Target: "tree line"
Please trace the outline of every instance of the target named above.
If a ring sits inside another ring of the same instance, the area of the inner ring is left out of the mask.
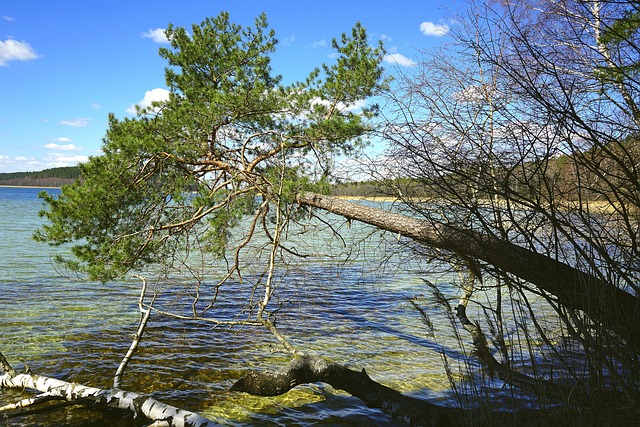
[[[69,184],[76,180],[80,177],[80,168],[76,166],[70,167],[61,167],[45,169],[40,171],[0,173],[0,185],[28,186],[58,187],[65,184]]]

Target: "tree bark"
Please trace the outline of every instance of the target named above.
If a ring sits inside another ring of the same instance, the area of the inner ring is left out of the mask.
[[[423,244],[487,262],[503,271],[514,275],[557,297],[561,304],[568,308],[580,310],[596,321],[613,331],[636,348],[640,347],[640,299],[592,275],[544,255],[493,236],[455,227],[451,225],[424,220],[328,196],[307,192],[297,195],[297,202],[301,205],[322,209],[352,220],[357,220],[412,239]]]
[[[162,403],[148,396],[132,392],[120,390],[106,390],[68,382],[48,377],[31,374],[15,374],[5,373],[0,379],[0,386],[8,388],[31,389],[39,391],[49,398],[58,397],[70,402],[85,403],[132,412],[135,416],[142,415],[154,422],[153,426],[182,427],[212,427],[218,425],[195,413],[187,411]]]
[[[371,379],[364,370],[356,371],[317,356],[301,355],[296,357],[285,367],[275,372],[252,372],[241,378],[232,386],[231,390],[244,392],[255,395],[272,396],[283,394],[298,385],[307,383],[322,382],[329,384],[333,387],[347,392],[363,401],[368,407],[380,409],[387,414],[410,425],[441,426],[455,425],[460,422],[463,411],[454,408],[442,407],[433,404],[426,401],[406,396]]]
[[[330,385],[334,388],[345,391],[364,402],[368,407],[379,409],[395,419],[413,426],[435,426],[439,427],[465,425],[536,425],[535,420],[541,418],[538,410],[522,410],[518,412],[486,411],[479,409],[463,409],[439,406],[420,399],[406,396],[371,379],[365,370],[357,371],[317,356],[307,355],[297,355],[289,364],[275,372],[252,372],[239,379],[230,390],[263,396],[273,396],[280,395],[299,385],[317,382],[322,382]],[[541,425],[545,425],[544,421],[556,420],[560,421],[573,414],[569,409],[559,407],[553,410],[546,410]]]

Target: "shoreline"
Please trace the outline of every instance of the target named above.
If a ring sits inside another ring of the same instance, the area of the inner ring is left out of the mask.
[[[347,200],[356,200],[376,202],[393,202],[401,200],[395,197],[383,196],[331,196],[338,199]]]
[[[557,207],[562,209],[565,211],[576,211],[580,209],[591,209],[595,211],[599,214],[609,213],[610,214],[616,213],[620,211],[620,206],[603,200],[595,200],[582,202],[575,200],[563,200],[558,203]],[[402,200],[396,197],[382,196],[333,196],[339,199],[355,201],[365,201],[381,203],[396,202],[401,202]],[[488,199],[477,200],[481,205],[489,206],[493,205],[501,207],[505,206],[506,202],[502,200],[495,202]],[[420,199],[413,199],[417,202],[420,202]]]
[[[61,189],[61,187],[57,186],[28,186],[14,185],[10,185],[0,184],[0,188],[4,187],[5,188],[20,188],[39,189]]]

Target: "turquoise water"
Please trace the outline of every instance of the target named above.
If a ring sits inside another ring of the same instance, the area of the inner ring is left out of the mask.
[[[400,391],[445,405],[458,404],[441,363],[444,354],[449,360],[454,378],[465,377],[465,359],[446,317],[435,304],[425,304],[436,325],[436,336],[430,336],[408,298],[428,292],[422,278],[439,279],[422,271],[427,267],[400,252],[389,255],[381,244],[382,239],[375,235],[365,243],[357,243],[372,230],[355,226],[348,229],[340,218],[333,218],[344,233],[345,241],[311,233],[304,238],[305,248],[316,252],[286,272],[279,286],[277,303],[282,307],[277,323],[292,343],[309,353],[322,355],[360,370],[364,367],[372,378]],[[58,270],[50,258],[67,250],[33,242],[31,236],[42,221],[37,214],[41,207],[37,189],[0,187],[0,350],[19,370],[27,363],[33,372],[107,389],[135,331],[139,317],[137,306],[140,285],[136,280],[103,284],[86,282]],[[390,418],[377,410],[367,408],[358,400],[322,384],[305,385],[277,398],[254,397],[228,391],[233,382],[250,369],[274,369],[286,364],[288,358],[278,351],[277,342],[260,328],[226,329],[191,321],[181,321],[154,314],[139,349],[125,375],[122,388],[150,394],[165,402],[199,412],[226,425],[396,425]],[[68,409],[53,415],[25,417],[8,421],[11,426],[61,425],[134,425],[132,421],[76,409]],[[189,305],[189,290],[182,284],[164,284],[158,303],[178,310]],[[220,311],[241,309],[245,294],[238,283],[238,290],[222,294]],[[508,403],[513,396],[500,391],[502,384],[485,383],[481,386],[498,402]],[[15,391],[0,392],[0,405],[16,400],[20,393]],[[348,250],[352,259],[346,263],[336,253]],[[444,294],[455,299],[456,289],[443,287]]]

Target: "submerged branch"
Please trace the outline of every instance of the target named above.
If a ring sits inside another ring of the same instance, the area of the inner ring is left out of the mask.
[[[477,265],[473,261],[466,259],[464,263],[466,267],[466,274],[462,271],[462,267],[458,267],[458,272],[462,277],[462,287],[463,293],[455,310],[456,316],[462,326],[470,335],[475,349],[473,353],[486,369],[491,377],[496,376],[506,384],[526,390],[542,398],[551,398],[561,400],[570,399],[584,399],[586,395],[585,391],[578,386],[573,387],[559,384],[539,378],[535,378],[512,369],[508,364],[502,363],[496,359],[489,347],[486,336],[478,323],[474,323],[467,317],[466,310],[475,288],[475,282],[481,280],[480,271]]]
[[[232,386],[231,390],[244,392],[255,395],[266,396],[274,396],[283,394],[298,385],[317,382],[324,382],[339,390],[343,390],[360,399],[370,408],[378,408],[390,416],[404,421],[412,425],[451,425],[455,419],[459,419],[459,410],[452,408],[441,407],[422,400],[406,396],[371,379],[365,370],[357,371],[316,356],[304,355],[298,355],[288,365],[275,372],[252,372],[241,378]]]
[[[393,418],[414,426],[446,426],[480,424],[489,416],[492,421],[486,424],[496,423],[503,425],[517,425],[530,421],[537,410],[524,410],[517,413],[495,411],[488,414],[481,409],[463,409],[436,405],[427,401],[404,395],[371,379],[365,370],[357,371],[318,356],[306,355],[298,355],[279,371],[251,372],[241,378],[232,386],[230,390],[262,396],[279,396],[299,385],[320,382],[326,383],[336,389],[344,391],[361,400],[367,407],[379,409]],[[546,420],[552,420],[567,415],[567,409],[560,408],[552,411],[545,411]]]
[[[14,376],[6,374],[0,377],[0,386],[6,388],[29,389],[36,390],[47,394],[49,398],[59,398],[67,401],[93,405],[98,407],[118,409],[133,413],[134,416],[142,415],[152,421],[168,427],[212,427],[218,425],[195,413],[171,406],[158,401],[148,396],[129,391],[117,390],[106,390],[60,380],[48,377],[31,374],[18,374]]]
[[[566,386],[541,379],[532,377],[512,369],[497,360],[493,355],[489,348],[485,334],[477,324],[470,321],[466,314],[466,305],[459,304],[456,308],[456,315],[464,328],[471,336],[475,350],[474,354],[487,370],[490,376],[496,376],[506,384],[520,388],[531,392],[542,398],[550,398],[564,400],[569,398],[578,399],[584,399],[586,395],[583,390],[577,387]]]
[[[64,400],[62,397],[53,395],[50,393],[43,393],[36,396],[24,399],[17,402],[0,407],[0,413],[22,409],[48,402],[54,400]]]

